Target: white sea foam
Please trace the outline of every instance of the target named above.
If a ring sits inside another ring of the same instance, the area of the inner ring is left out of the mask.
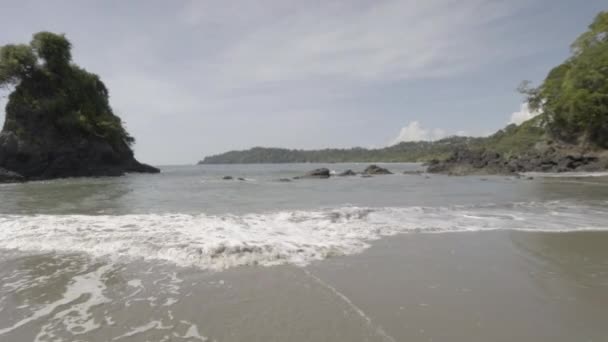
[[[90,312],[90,308],[110,301],[103,294],[104,286],[101,280],[102,275],[112,267],[107,265],[99,268],[95,271],[76,276],[71,281],[61,299],[46,305],[35,311],[32,314],[9,327],[0,329],[0,335],[3,335],[36,320],[46,317],[48,323],[42,327],[40,334],[36,338],[36,342],[43,337],[47,338],[53,334],[53,327],[58,324],[62,324],[73,334],[82,334],[96,329],[100,326],[93,318]],[[74,302],[85,297],[86,300],[76,303]]]
[[[152,214],[111,216],[47,215],[25,216],[0,216],[0,248],[42,252],[84,252],[97,257],[105,257],[167,261],[178,265],[217,270],[243,265],[273,265],[289,263],[299,265],[333,256],[346,255],[359,252],[368,247],[369,242],[384,236],[410,232],[444,232],[506,229],[556,231],[595,230],[608,230],[608,209],[601,206],[588,206],[569,203],[548,202],[544,203],[520,203],[507,206],[499,206],[435,208],[421,207],[393,208],[369,208],[349,207],[311,211],[298,211],[240,215],[220,215]]]
[[[601,177],[608,177],[608,172],[561,172],[557,173],[551,172],[527,172],[522,175],[529,176],[549,178],[580,178]]]
[[[116,337],[111,340],[118,340],[132,337],[139,334],[146,332],[150,330],[169,330],[173,328],[173,326],[164,326],[162,322],[158,320],[154,320],[156,321],[151,321],[141,326],[133,328],[128,332],[122,335]]]

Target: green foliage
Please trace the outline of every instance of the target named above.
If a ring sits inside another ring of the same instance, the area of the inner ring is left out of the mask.
[[[15,89],[9,96],[5,129],[19,130],[15,118],[18,113],[28,113],[33,116],[30,120],[38,120],[37,113],[43,113],[49,121],[68,136],[82,135],[99,137],[107,140],[116,146],[123,144],[131,144],[135,141],[124,128],[120,119],[113,112],[109,103],[109,91],[99,77],[71,63],[71,44],[64,36],[46,32],[41,32],[34,35],[30,45],[7,45],[0,48],[0,85],[5,86],[14,85]]]
[[[584,33],[578,37],[571,47],[572,50],[575,55],[578,55],[583,53],[589,49],[606,43],[608,40],[608,12],[601,11],[596,17],[593,23],[589,26],[589,30]]]
[[[39,32],[34,35],[30,45],[40,59],[41,58],[45,62],[49,71],[60,73],[64,69],[68,67],[71,60],[71,43],[66,39],[64,35],[59,35],[48,32]]]
[[[15,45],[11,44],[0,47],[0,86],[4,87],[17,84],[21,79],[29,77],[35,69],[37,59],[31,48],[26,45]]]
[[[552,70],[541,86],[535,89],[527,89],[523,91],[528,95],[531,106],[544,112],[547,126],[551,134],[558,139],[571,143],[580,143],[593,145],[601,147],[608,147],[608,12],[601,12],[590,26],[588,31],[582,34],[572,45],[572,56],[566,61]]]
[[[514,124],[509,125],[503,129],[486,138],[479,139],[474,147],[490,150],[504,154],[506,156],[515,156],[520,155],[534,148],[537,143],[544,140],[546,130],[544,126],[544,115],[540,115],[525,122],[518,126]]]

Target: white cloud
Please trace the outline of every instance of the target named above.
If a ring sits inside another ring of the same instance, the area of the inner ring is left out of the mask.
[[[520,111],[512,113],[509,123],[510,124],[514,124],[519,125],[524,122],[531,119],[540,114],[540,112],[530,110],[528,103],[523,103],[520,108]]]
[[[416,141],[432,141],[441,139],[447,137],[448,135],[446,131],[440,128],[428,129],[424,128],[418,121],[412,121],[402,128],[398,136],[391,144],[396,144],[401,142]]]

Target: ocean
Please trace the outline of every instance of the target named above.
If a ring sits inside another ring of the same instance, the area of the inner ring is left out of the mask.
[[[515,341],[608,341],[608,175],[592,174],[457,177],[402,173],[424,169],[418,164],[380,164],[394,171],[394,175],[282,181],[319,167],[327,167],[337,174],[347,169],[362,171],[367,164],[279,164],[275,165],[228,165],[164,166],[160,175],[132,175],[116,178],[71,179],[0,185],[0,341]]]

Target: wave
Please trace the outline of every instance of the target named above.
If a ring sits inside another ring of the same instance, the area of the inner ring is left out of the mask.
[[[604,172],[600,171],[596,172],[583,172],[578,171],[574,172],[561,172],[557,173],[553,172],[526,172],[521,174],[528,176],[543,178],[587,178],[604,177],[608,177],[608,172]]]
[[[494,230],[516,230],[561,232],[583,230],[608,230],[608,210],[601,206],[592,206],[554,201],[542,203],[518,203],[507,205],[487,205],[483,206],[375,208],[347,207],[307,211],[287,211],[272,213],[237,215],[138,214],[117,216],[57,215],[36,215],[30,216],[0,215],[0,249],[34,252],[84,252],[96,257],[105,257],[164,261],[183,266],[191,266],[214,270],[246,265],[274,265],[285,264],[306,265],[312,261],[360,252],[369,247],[370,242],[385,236],[411,232],[430,233]]]

